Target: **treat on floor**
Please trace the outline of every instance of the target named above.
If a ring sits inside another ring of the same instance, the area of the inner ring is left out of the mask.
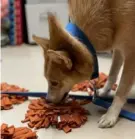
[[[42,128],[47,128],[50,126],[55,126],[57,129],[62,130],[66,133],[70,132],[72,129],[73,128],[78,128],[82,126],[87,120],[87,116],[89,113],[88,111],[81,106],[89,103],[89,101],[79,101],[72,99],[57,105],[50,103],[47,102],[46,99],[42,98],[40,99],[32,100],[28,107],[27,113],[25,115],[25,119],[21,122],[25,123],[28,122],[28,126],[31,128],[39,129]]]
[[[27,100],[29,98],[27,97],[15,95],[3,94],[2,93],[0,97],[1,105],[1,110],[8,110],[13,108],[13,104],[20,104]],[[27,92],[29,91],[23,88],[18,87],[20,86],[14,85],[10,85],[6,83],[1,83],[1,86],[0,91],[3,92]]]
[[[36,132],[34,132],[30,129],[26,127],[19,127],[17,128],[12,125],[13,126],[8,126],[8,125],[3,123],[0,128],[0,135],[1,139],[37,139],[37,137]]]
[[[93,93],[93,83],[95,85],[97,89],[103,88],[107,80],[108,76],[104,73],[101,72],[99,75],[99,78],[98,78],[91,80],[87,80],[81,83],[74,85],[72,89],[73,92],[80,91],[86,91],[90,94],[88,95],[93,95],[94,91]],[[115,91],[117,87],[117,84],[115,84],[112,86],[112,90],[114,90]]]

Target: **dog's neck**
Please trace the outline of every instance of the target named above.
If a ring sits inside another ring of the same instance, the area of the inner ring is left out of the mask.
[[[90,41],[89,41],[87,37],[80,28],[76,25],[70,22],[67,26],[66,29],[70,34],[76,38],[82,43],[86,46],[90,53],[92,54],[94,62],[94,70],[91,78],[93,79],[98,77],[99,76],[99,72],[98,63],[96,52],[93,46]]]
[[[110,2],[112,3],[113,0],[85,0],[85,3],[84,1],[76,0],[69,0],[69,14],[70,18],[72,21],[72,23],[76,24],[85,34],[91,42],[93,45],[96,51],[107,51],[113,48],[112,47],[113,36],[115,32],[114,28],[115,30],[114,24],[111,17],[112,17],[112,12],[110,9]]]

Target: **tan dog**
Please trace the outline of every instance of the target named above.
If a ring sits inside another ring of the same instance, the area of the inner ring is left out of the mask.
[[[103,115],[99,122],[99,127],[110,127],[114,125],[117,121],[120,112],[122,108],[126,101],[127,96],[134,82],[135,78],[135,20],[135,0],[69,0],[69,12],[72,22],[79,26],[87,36],[97,51],[102,51],[113,50],[114,52],[112,65],[107,83],[103,89],[99,91],[99,94],[104,95],[111,89],[112,85],[116,82],[117,76],[122,65],[124,63],[123,71],[119,87],[118,88],[112,105],[109,109],[105,115]],[[57,103],[61,101],[64,96],[66,92],[69,92],[73,85],[84,80],[89,79],[93,71],[93,61],[92,56],[84,45],[75,38],[70,35],[60,24],[57,19],[52,15],[48,16],[50,35],[50,39],[46,39],[34,36],[33,35],[33,39],[43,48],[44,52],[44,57],[46,61],[44,66],[45,76],[48,81],[49,88],[48,93],[48,97],[52,102]]]

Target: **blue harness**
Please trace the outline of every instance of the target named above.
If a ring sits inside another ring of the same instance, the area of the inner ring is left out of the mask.
[[[94,63],[93,67],[94,65],[94,69],[91,79],[98,78],[99,76],[99,70],[97,56],[96,52],[93,46],[88,39],[81,29],[79,27],[72,23],[68,23],[67,27],[66,25],[66,30],[73,36],[77,38],[78,40],[84,44],[85,44],[85,45],[89,51],[92,55],[93,57]]]

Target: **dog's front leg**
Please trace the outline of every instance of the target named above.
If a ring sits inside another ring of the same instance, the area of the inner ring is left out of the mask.
[[[122,63],[123,62],[122,57],[119,51],[118,50],[114,50],[113,54],[113,58],[111,67],[107,82],[106,83],[104,87],[104,88],[98,90],[98,95],[101,96],[106,96],[107,94],[111,89],[114,83],[116,82],[118,74],[120,70]]]
[[[135,67],[134,56],[135,54],[128,54],[129,58],[126,58],[124,62],[123,72],[122,75],[119,87],[118,88],[112,104],[110,108],[108,110],[106,114],[102,116],[99,122],[99,127],[104,128],[110,127],[114,126],[117,121],[118,118],[121,110],[125,103],[129,92],[133,84],[135,77]]]

